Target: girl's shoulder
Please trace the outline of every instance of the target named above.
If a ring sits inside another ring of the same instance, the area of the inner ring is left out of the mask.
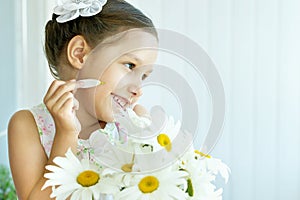
[[[9,122],[8,131],[18,129],[20,128],[24,130],[28,130],[28,128],[36,128],[35,121],[33,116],[30,110],[20,110],[13,114]]]
[[[44,149],[46,154],[49,156],[53,141],[55,133],[55,128],[52,116],[51,115],[44,104],[40,104],[33,107],[28,110],[22,110],[15,113],[11,118],[9,125],[9,134],[17,135],[21,138],[25,137],[34,139],[34,141],[38,142]],[[39,140],[35,140],[36,137]]]
[[[15,113],[14,113],[9,122],[8,127],[8,137],[9,149],[11,150],[17,148],[21,146],[27,146],[26,144],[31,145],[29,146],[33,147],[36,141],[38,143],[36,143],[39,147],[40,145],[38,131],[35,121],[35,120],[30,110],[21,110]]]
[[[18,111],[17,112],[13,114],[9,121],[8,128],[8,132],[9,136],[18,137],[22,137],[20,138],[27,137],[38,137],[39,135],[39,130],[38,125],[36,121],[36,116],[34,113],[31,109],[26,109]]]

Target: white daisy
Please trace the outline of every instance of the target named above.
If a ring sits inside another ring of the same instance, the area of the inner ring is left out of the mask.
[[[199,160],[200,164],[198,164],[215,175],[219,174],[224,178],[225,182],[226,183],[227,183],[229,178],[229,174],[231,171],[229,167],[219,159],[213,157],[209,155],[203,153],[197,150],[195,150],[195,158]]]
[[[161,131],[157,134],[156,139],[155,137],[153,142],[152,140],[152,144],[154,147],[154,151],[157,151],[162,149],[163,148],[168,152],[170,152],[172,149],[172,141],[175,139],[179,132],[180,131],[181,123],[180,121],[174,122],[174,119],[171,115],[168,119],[166,124]]]
[[[131,142],[131,144],[135,144],[134,150],[135,150],[139,151],[136,153],[147,153],[156,152],[161,150],[164,149],[169,152],[172,150],[172,142],[178,134],[180,130],[181,125],[180,121],[174,122],[174,118],[171,116],[172,117],[167,117],[165,116],[163,120],[160,123],[156,122],[154,126],[156,126],[156,128],[146,128],[148,127],[140,128],[136,128],[136,127],[132,125],[128,125],[128,123],[124,121],[123,120],[122,126],[125,126],[127,131],[131,133],[136,133],[135,135],[144,135],[141,137],[129,137],[129,142]],[[135,121],[134,124],[139,123],[136,121],[143,121],[143,120],[136,118],[132,119],[132,117],[129,117],[131,122],[131,120]],[[158,127],[157,123],[161,125]],[[131,116],[132,114],[128,115]],[[127,112],[130,113],[132,112]],[[138,147],[139,149],[136,148]]]
[[[201,170],[198,168],[193,168],[193,170],[189,169],[188,187],[187,190],[187,199],[194,200],[204,199],[211,200],[217,200],[222,199],[222,191],[224,190],[220,189],[216,190],[216,186],[212,183],[215,179],[215,175],[214,175],[210,172]]]
[[[180,188],[185,188],[186,182],[185,178],[187,175],[187,173],[183,171],[175,171],[170,168],[166,168],[168,169],[161,170],[157,172],[149,174],[142,174],[144,175],[138,174],[136,175],[128,174],[130,181],[127,180],[127,184],[125,189],[124,189],[119,193],[115,196],[116,200],[122,199],[123,200],[173,200],[171,199],[180,200],[185,199],[185,191]]]
[[[227,166],[218,159],[213,158],[210,156],[192,148],[190,148],[188,152],[182,157],[178,163],[180,168],[186,170],[189,174],[187,194],[187,199],[194,200],[202,199],[217,200],[222,200],[222,190],[221,188],[217,190],[214,184],[212,183],[215,179],[218,172],[225,180],[227,182],[230,170]]]
[[[188,149],[192,142],[192,135],[181,130],[180,129],[181,124],[179,121],[175,123],[173,117],[169,117],[165,125],[162,130],[157,133],[155,137],[144,141],[143,145],[152,146],[152,151],[147,153],[141,154],[136,155],[136,166],[141,168],[140,172],[141,171],[145,172],[153,171],[167,167],[174,163],[183,156],[186,150]]]
[[[229,178],[229,174],[231,171],[229,167],[219,159],[212,157],[211,155],[205,154],[198,150],[194,150],[194,148],[190,148],[180,160],[179,162],[180,168],[185,169],[188,167],[194,168],[198,168],[200,170],[204,171],[208,171],[213,174],[216,175],[220,174],[224,179],[226,184],[227,183]]]
[[[166,115],[163,109],[157,106],[151,109],[150,114],[151,115],[143,116],[138,116],[131,108],[127,108],[124,112],[118,113],[114,116],[115,120],[119,125],[121,131],[130,138],[134,141],[141,143],[145,140],[149,138],[152,138],[157,135],[155,134],[163,128],[167,119]]]
[[[112,171],[121,172],[119,171],[129,172],[133,171],[135,156],[135,154],[130,151],[126,151],[118,146],[114,145],[109,141],[107,136],[99,132],[96,132],[92,134],[88,140],[82,142],[81,145],[86,149],[88,149],[90,159],[99,165],[104,166],[111,169]],[[105,169],[106,172],[111,170]]]
[[[58,166],[52,165],[47,165],[46,169],[51,172],[45,174],[44,177],[48,179],[42,188],[42,190],[52,185],[52,192],[50,196],[51,198],[55,198],[59,200],[64,199],[71,195],[71,200],[82,199],[92,199],[93,197],[97,199],[101,193],[106,194],[113,194],[118,192],[118,188],[112,178],[103,176],[101,175],[102,169],[90,163],[89,159],[82,159],[80,162],[78,159],[72,152],[69,148],[65,156],[67,157],[57,157],[52,161]]]

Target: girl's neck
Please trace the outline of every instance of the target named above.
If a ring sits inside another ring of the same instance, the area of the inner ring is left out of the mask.
[[[88,113],[83,110],[79,109],[77,112],[77,116],[80,122],[81,126],[81,130],[78,137],[85,140],[88,139],[93,132],[101,128],[102,129],[104,129],[106,125],[106,122],[102,121],[100,121],[96,120],[94,116],[89,115]]]
[[[94,90],[84,89],[86,90],[77,90],[75,96],[79,103],[80,102],[78,110],[76,111],[76,115],[81,125],[81,130],[78,137],[85,140],[89,138],[92,133],[101,128],[105,128],[106,122],[100,121],[102,122],[99,122],[96,116],[94,109],[91,105],[95,105],[94,98]]]

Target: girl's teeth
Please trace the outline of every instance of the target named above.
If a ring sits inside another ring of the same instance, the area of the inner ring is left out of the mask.
[[[127,102],[126,102],[122,99],[117,96],[113,96],[113,98],[121,107],[125,107],[123,106],[127,105]]]

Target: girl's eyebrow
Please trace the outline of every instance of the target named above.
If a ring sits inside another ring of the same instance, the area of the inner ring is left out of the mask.
[[[130,57],[130,58],[135,60],[136,62],[140,63],[144,62],[142,60],[135,55],[131,53],[127,53],[122,56],[126,56]]]

